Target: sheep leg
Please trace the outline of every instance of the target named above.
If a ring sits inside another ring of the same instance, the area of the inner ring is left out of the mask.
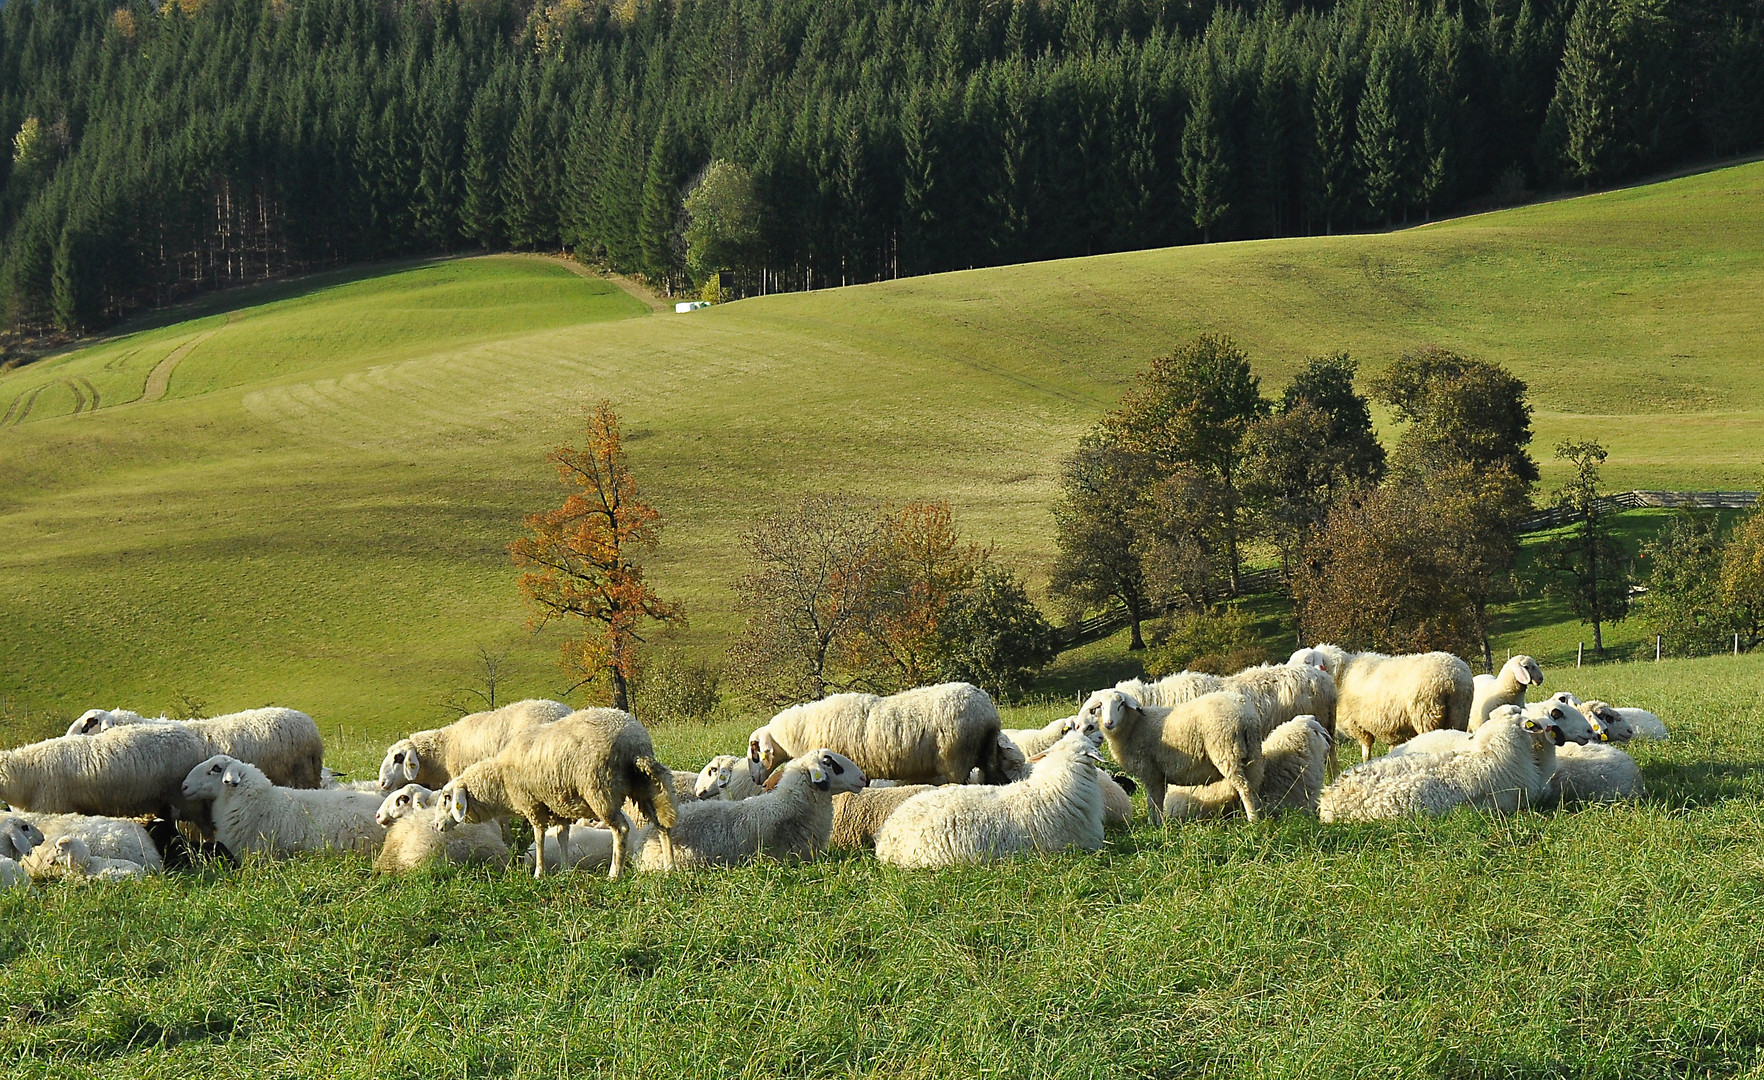
[[[534,850],[534,878],[541,878],[545,876],[544,859],[544,842],[548,827],[536,817],[529,819],[533,838]]]
[[[1165,824],[1165,818],[1163,808],[1167,786],[1161,773],[1140,778],[1146,787],[1148,814],[1151,824],[1161,826]]]
[[[1236,787],[1227,781],[1221,780],[1210,784],[1193,786],[1177,785],[1170,787],[1166,796],[1166,818],[1176,820],[1226,816],[1239,804],[1240,796]],[[1181,810],[1172,811],[1169,807],[1169,802],[1181,799]]]
[[[613,834],[613,846],[611,864],[609,870],[609,880],[617,880],[621,875],[625,859],[627,836],[632,824],[621,808],[609,815],[607,823]]]
[[[1362,763],[1368,761],[1372,755],[1372,750],[1373,740],[1372,736],[1363,734],[1358,737],[1362,754]]]
[[[1236,791],[1243,804],[1246,816],[1252,822],[1261,819],[1261,805],[1258,793],[1242,772],[1233,769],[1225,778]]]

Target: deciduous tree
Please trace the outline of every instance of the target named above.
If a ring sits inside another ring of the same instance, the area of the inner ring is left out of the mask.
[[[1570,516],[1569,526],[1538,547],[1534,577],[1544,593],[1564,601],[1574,616],[1592,626],[1595,652],[1603,656],[1602,626],[1623,620],[1629,612],[1632,577],[1629,558],[1615,538],[1610,509],[1601,500],[1598,489],[1599,471],[1609,452],[1594,440],[1564,440],[1556,447],[1556,458],[1570,462],[1574,471],[1553,498],[1555,505]]]

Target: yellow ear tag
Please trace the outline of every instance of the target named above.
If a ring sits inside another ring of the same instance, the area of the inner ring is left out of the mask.
[[[825,771],[817,765],[812,765],[809,771],[811,779],[814,783],[819,784],[826,782],[827,777]]]

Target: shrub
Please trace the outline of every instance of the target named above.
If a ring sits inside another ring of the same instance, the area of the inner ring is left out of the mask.
[[[1148,652],[1145,665],[1148,676],[1156,678],[1183,670],[1205,671],[1216,674],[1229,674],[1268,660],[1267,650],[1255,639],[1251,617],[1239,608],[1226,606],[1170,618],[1162,629],[1162,635],[1153,634],[1158,643]]]
[[[661,653],[648,658],[636,677],[633,696],[636,715],[646,723],[682,720],[708,722],[718,717],[721,704],[721,671],[712,665],[688,659],[676,653]]]

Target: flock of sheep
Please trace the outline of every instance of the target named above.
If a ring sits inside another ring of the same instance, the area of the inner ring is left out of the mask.
[[[1078,712],[1037,729],[1004,730],[992,698],[964,682],[922,687],[886,697],[844,693],[783,710],[751,735],[746,754],[718,756],[697,772],[677,772],[657,761],[648,731],[626,712],[531,699],[415,733],[388,748],[377,780],[343,783],[322,767],[323,740],[309,715],[273,707],[184,722],[93,709],[63,735],[0,754],[0,887],[56,878],[115,880],[215,859],[333,849],[372,855],[379,871],[401,873],[431,860],[524,866],[537,876],[570,868],[606,872],[730,866],[757,858],[806,859],[827,848],[872,849],[882,862],[918,869],[1103,845],[1105,828],[1133,820],[1132,788],[1143,787],[1150,822],[1299,811],[1329,822],[1376,820],[1470,806],[1496,812],[1640,797],[1643,783],[1634,759],[1614,744],[1667,735],[1656,715],[1562,694],[1527,704],[1544,675],[1533,658],[1515,655],[1496,676],[1474,676],[1462,659],[1443,653],[1390,656],[1323,645],[1227,677],[1185,671],[1154,682],[1133,679],[1090,695]],[[1362,760],[1330,780],[1338,734],[1359,742]],[[522,818],[536,841],[517,854],[505,825]],[[1106,771],[1104,746],[1124,775]]]

